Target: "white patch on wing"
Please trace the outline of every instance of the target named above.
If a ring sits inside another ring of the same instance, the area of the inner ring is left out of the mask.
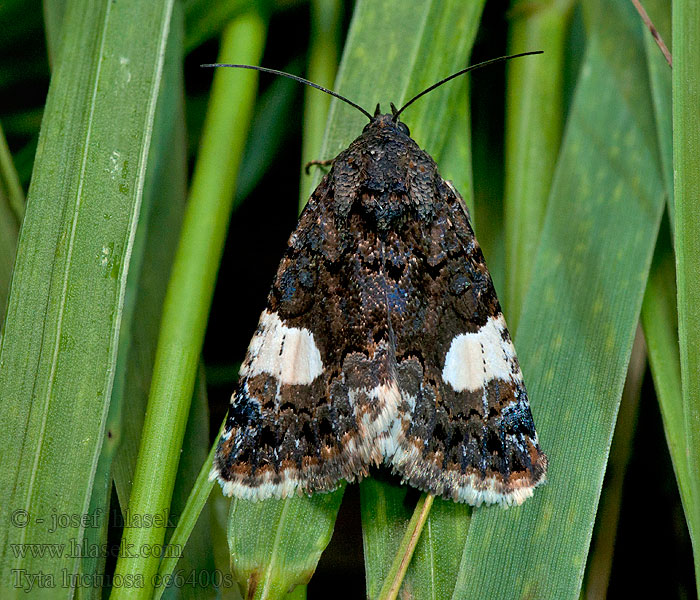
[[[308,385],[323,372],[323,363],[312,333],[306,329],[285,326],[277,315],[266,310],[262,313],[258,330],[251,341],[248,351],[248,360],[241,367],[241,375],[249,377],[264,373],[275,376],[281,384]]]
[[[490,317],[482,328],[478,332],[460,334],[454,337],[445,358],[445,362],[442,374],[443,380],[450,384],[455,391],[460,392],[465,390],[474,391],[482,388],[485,384],[494,379],[507,380],[511,379],[515,374],[513,370],[513,360],[515,356],[515,351],[512,344],[509,340],[504,340],[502,335],[506,327],[502,314],[497,317]]]

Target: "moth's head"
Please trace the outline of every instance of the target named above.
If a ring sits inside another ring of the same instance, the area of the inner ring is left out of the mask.
[[[374,114],[369,123],[363,128],[363,134],[371,130],[382,131],[395,131],[410,137],[410,130],[405,124],[398,119],[398,111],[393,103],[391,103],[392,114],[387,113],[383,114],[381,112],[380,104],[377,104]]]

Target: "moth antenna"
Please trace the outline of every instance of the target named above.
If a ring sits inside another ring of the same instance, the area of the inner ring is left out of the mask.
[[[543,51],[531,51],[512,55],[504,56],[488,60],[472,65],[457,72],[435,83],[412,98],[402,106],[399,110],[394,112],[393,119],[394,122],[398,121],[400,113],[418,99],[431,91],[455,78],[468,72],[476,69],[497,63],[520,57],[539,54],[543,54]]]
[[[371,114],[359,105],[337,93],[303,78],[292,74],[277,70],[263,67],[239,64],[211,63],[213,64],[203,64],[199,66],[206,68],[215,67],[224,67],[248,69],[285,77],[296,81],[319,90],[339,99],[352,106],[364,114],[370,121],[374,120]]]

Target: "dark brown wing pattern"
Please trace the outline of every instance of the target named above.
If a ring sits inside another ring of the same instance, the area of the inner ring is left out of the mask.
[[[408,483],[430,493],[470,504],[491,503],[520,504],[544,478],[547,460],[540,449],[516,355],[483,256],[472,231],[462,199],[438,174],[434,161],[387,115],[380,115],[334,162],[331,170],[314,193],[290,240],[244,363],[212,474],[220,480],[225,493],[252,500],[331,490],[343,479],[351,481],[366,476],[371,465],[386,463]]]

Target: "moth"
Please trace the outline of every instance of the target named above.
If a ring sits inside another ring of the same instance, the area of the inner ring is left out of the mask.
[[[469,67],[429,87],[398,109],[383,115],[378,104],[374,115],[336,93],[295,76],[259,67],[231,65],[284,75],[320,89],[359,109],[370,119],[359,136],[331,162],[330,169],[311,196],[288,243],[242,366],[211,474],[226,494],[252,501],[331,491],[343,480],[356,481],[368,475],[371,466],[386,465],[407,484],[434,495],[474,505],[498,503],[504,506],[521,504],[545,478],[547,458],[541,451],[516,353],[464,201],[453,185],[440,176],[436,163],[411,137],[408,127],[398,118],[404,109],[424,94],[471,69],[511,57],[504,57]]]

